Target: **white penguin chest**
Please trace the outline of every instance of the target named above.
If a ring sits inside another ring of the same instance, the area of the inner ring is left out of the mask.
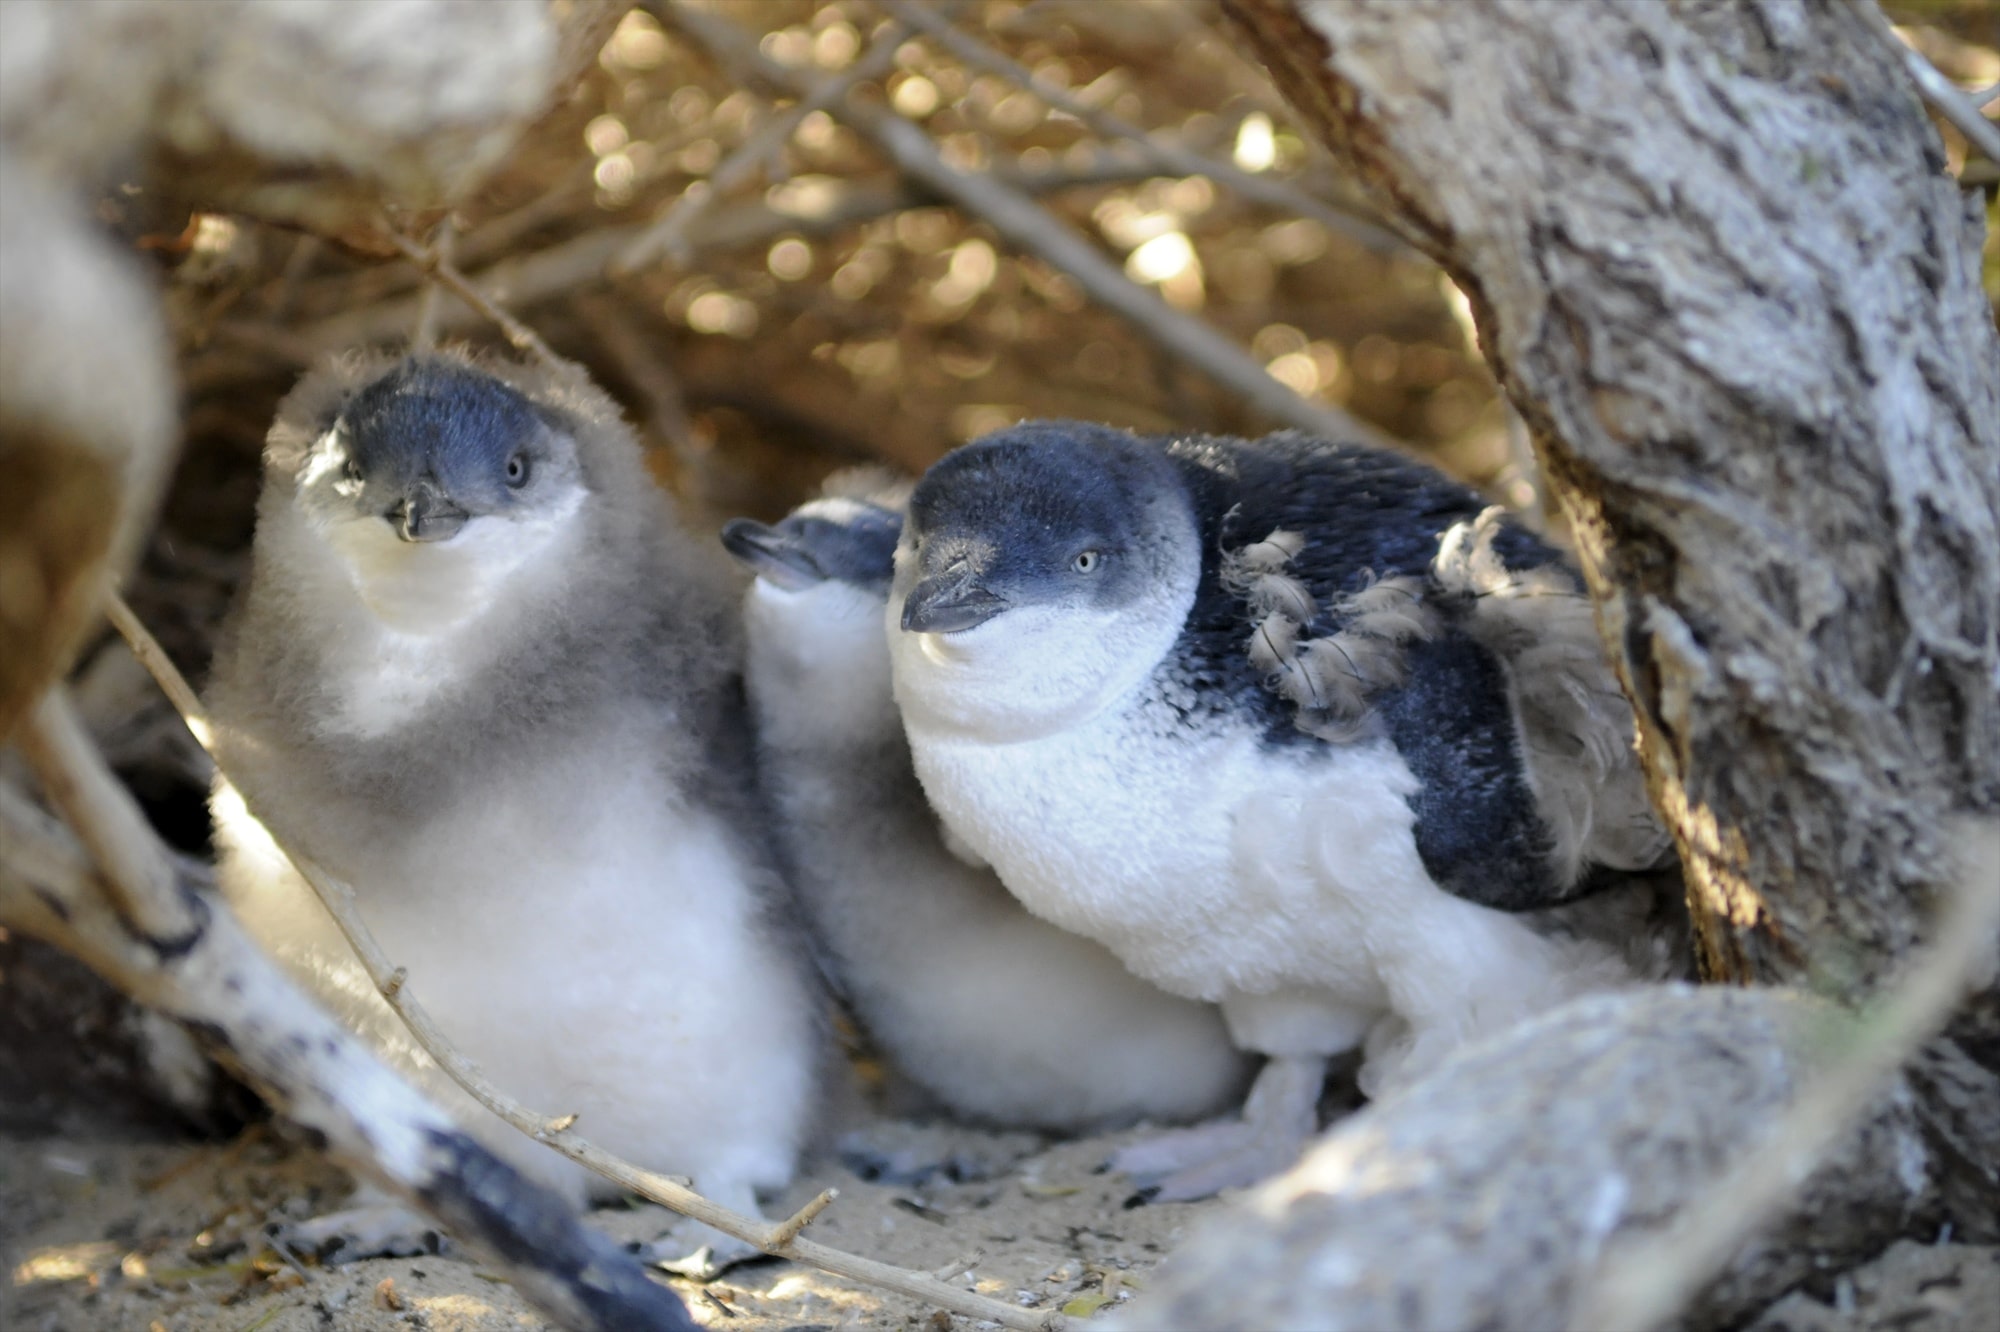
[[[1247,728],[1205,732],[1162,723],[1143,708],[1109,714],[1047,737],[1009,744],[910,729],[919,775],[940,815],[1034,914],[1107,945],[1133,971],[1170,990],[1204,1000],[1296,982],[1352,984],[1372,992],[1375,982],[1359,932],[1341,927],[1341,916],[1366,907],[1377,870],[1405,876],[1416,859],[1406,796],[1412,785],[1406,766],[1384,745],[1308,751],[1309,760],[1264,747]],[[1331,854],[1351,871],[1331,878],[1319,862],[1328,848],[1316,830],[1329,823],[1336,831]]]
[[[1009,745],[948,736],[916,744],[919,773],[942,815],[964,841],[997,868],[1033,910],[1068,928],[1092,934],[1116,931],[1136,899],[1172,897],[1182,913],[1201,914],[1226,870],[1226,832],[1235,795],[1233,744],[1180,741],[1092,725]]]
[[[548,1052],[614,1032],[618,1042],[643,1038],[662,1050],[688,1047],[728,1014],[746,1014],[775,1033],[789,1031],[801,1001],[789,964],[757,926],[753,874],[718,817],[680,799],[645,751],[652,732],[637,727],[631,735],[595,732],[528,767],[493,771],[480,790],[412,826],[390,829],[362,816],[325,861],[353,885],[362,915],[389,954],[407,970],[435,1016],[469,1041],[477,1058],[502,1060],[505,1049]],[[314,952],[315,937],[298,931],[318,910],[281,876],[248,884],[251,897],[237,902],[266,941],[284,949],[290,940]]]
[[[389,525],[373,517],[318,524],[289,507],[260,521],[256,548],[273,569],[284,569],[290,597],[308,608],[325,708],[317,720],[324,735],[374,739],[418,719],[437,697],[460,686],[500,657],[556,598],[581,535],[582,490],[577,490],[540,517],[519,520],[477,516],[449,542],[414,545],[397,537]]]

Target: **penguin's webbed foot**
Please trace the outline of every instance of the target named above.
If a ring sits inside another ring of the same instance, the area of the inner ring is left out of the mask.
[[[649,1244],[634,1249],[641,1261],[673,1274],[704,1282],[712,1280],[734,1266],[765,1256],[762,1251],[748,1241],[728,1235],[691,1218],[683,1218]],[[753,1188],[741,1179],[696,1179],[697,1188],[713,1201],[745,1217],[763,1220]]]
[[[372,1186],[359,1187],[347,1207],[305,1221],[283,1225],[273,1230],[273,1239],[294,1253],[315,1257],[329,1266],[376,1257],[401,1257],[441,1253],[449,1241],[434,1221]]]
[[[761,1250],[741,1239],[724,1235],[705,1225],[689,1222],[677,1226],[667,1234],[638,1250],[640,1260],[663,1271],[702,1282],[714,1280],[732,1267],[765,1256]]]
[[[1257,1077],[1239,1119],[1167,1131],[1117,1152],[1110,1167],[1131,1177],[1138,1189],[1138,1201],[1176,1202],[1203,1199],[1226,1189],[1248,1187],[1288,1168],[1298,1159],[1318,1128],[1317,1103],[1327,1061],[1317,1058],[1271,1058]]]

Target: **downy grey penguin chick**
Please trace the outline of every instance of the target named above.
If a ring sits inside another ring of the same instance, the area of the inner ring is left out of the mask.
[[[894,1068],[956,1116],[1000,1126],[1072,1131],[1139,1120],[1186,1121],[1218,1113],[1240,1092],[1250,1071],[1213,1006],[1174,997],[1136,978],[1100,946],[1028,915],[990,872],[973,868],[948,851],[918,784],[891,691],[889,649],[882,625],[908,484],[866,474],[836,476],[825,492],[774,527],[740,519],[724,527],[723,544],[758,576],[746,596],[747,682],[759,739],[760,769],[804,909],[830,956],[837,983]]]
[[[578,372],[432,352],[397,358],[355,356],[307,377],[283,403],[268,439],[248,588],[223,628],[209,693],[218,756],[278,836],[353,885],[364,920],[448,1037],[506,1092],[546,1114],[574,1113],[593,1142],[646,1168],[689,1175],[702,1193],[742,1212],[790,1180],[818,1094],[824,1016],[804,958],[780,919],[781,872],[767,855],[739,674],[740,637],[727,565],[682,532],[612,402]],[[213,800],[223,888],[251,930],[337,1011],[422,1082],[503,1157],[579,1201],[617,1190],[488,1115],[432,1066],[367,980],[328,916],[229,787]]]
[[[1524,678],[1537,610],[1578,605],[1577,586],[1550,549],[1485,510],[1475,493],[1426,468],[1379,451],[1282,433],[1262,440],[1144,437],[1079,422],[1036,422],[999,432],[947,455],[916,486],[898,553],[889,619],[895,689],[922,783],[937,813],[1033,913],[1103,943],[1137,974],[1175,993],[1219,1004],[1239,1046],[1269,1056],[1238,1123],[1181,1131],[1124,1153],[1117,1164],[1181,1199],[1248,1182],[1289,1163],[1315,1125],[1313,1106],[1328,1057],[1360,1045],[1364,1090],[1417,1074],[1461,1043],[1584,990],[1630,976],[1616,950],[1511,913],[1564,903],[1584,892],[1591,863],[1654,862],[1667,852],[1630,762],[1631,725],[1600,656],[1549,656],[1547,678]],[[1545,595],[1492,623],[1477,576],[1528,569]]]

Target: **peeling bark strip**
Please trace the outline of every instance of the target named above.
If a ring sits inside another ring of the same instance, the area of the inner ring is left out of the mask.
[[[585,1227],[556,1195],[526,1180],[473,1141],[315,1005],[255,946],[228,911],[212,909],[197,895],[193,936],[163,948],[116,914],[99,893],[87,860],[62,829],[9,788],[0,784],[0,830],[10,854],[0,869],[0,920],[67,950],[139,1000],[192,1026],[287,1117],[319,1137],[339,1159],[421,1206],[465,1244],[496,1257],[525,1297],[563,1326],[581,1332],[692,1332],[694,1325],[673,1292],[655,1283],[608,1238]]]
[[[1993,809],[2000,789],[2000,348],[1978,277],[1979,209],[1942,171],[1941,146],[1901,68],[1883,56],[1853,9],[1791,0],[1681,6],[1604,0],[1224,0],[1294,104],[1470,294],[1488,356],[1535,435],[1554,490],[1574,524],[1599,611],[1599,629],[1637,706],[1652,795],[1681,843],[1706,975],[1719,979],[1798,980],[1850,998],[1871,992],[1919,935],[1944,864],[1940,827],[1950,809]]]

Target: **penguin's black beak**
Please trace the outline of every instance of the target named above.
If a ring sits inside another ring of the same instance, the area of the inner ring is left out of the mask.
[[[398,503],[386,516],[403,541],[415,543],[447,540],[458,533],[468,521],[469,513],[432,485],[420,481],[407,497]]]
[[[1007,609],[1007,600],[988,589],[968,561],[958,560],[938,574],[923,578],[912,589],[905,601],[901,617],[901,628],[908,632],[949,634],[969,630],[987,622]]]
[[[827,575],[809,549],[777,529],[749,519],[734,519],[721,528],[720,538],[727,551],[760,578],[784,590],[799,591],[825,581]]]

